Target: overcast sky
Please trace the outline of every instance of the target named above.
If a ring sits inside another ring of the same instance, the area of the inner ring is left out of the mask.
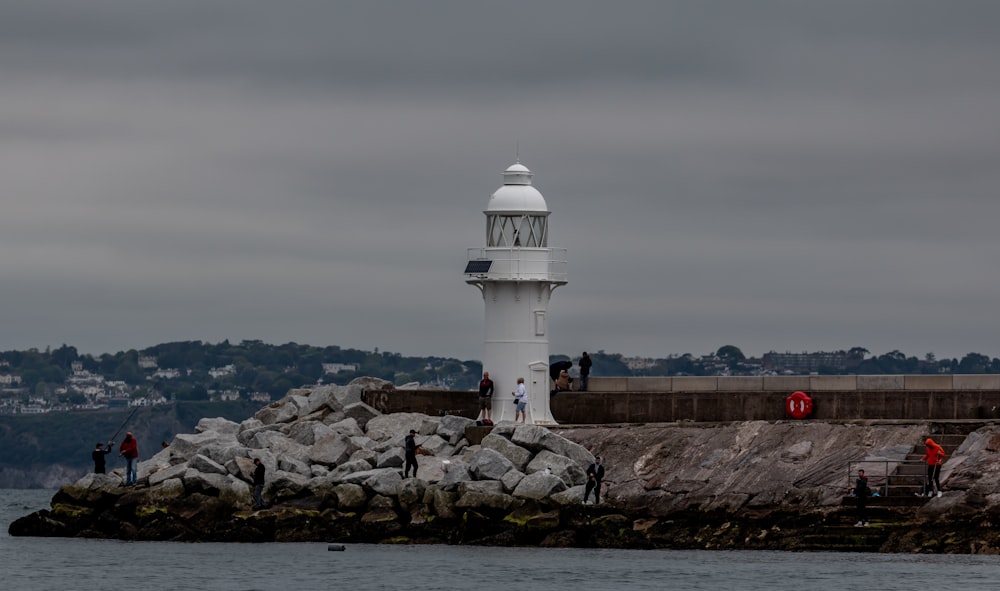
[[[402,2],[134,0],[7,0],[0,12],[0,350],[74,346],[84,353],[116,352],[176,340],[285,342],[474,359],[482,358],[484,305],[478,290],[463,283],[467,248],[484,246],[486,202],[518,154],[550,207],[550,246],[568,249],[569,284],[554,291],[549,314],[551,353],[577,355],[584,349],[654,357],[709,353],[731,344],[750,354],[867,348],[873,353],[1000,356],[997,304],[1000,299],[1000,3],[989,1],[606,1]]]

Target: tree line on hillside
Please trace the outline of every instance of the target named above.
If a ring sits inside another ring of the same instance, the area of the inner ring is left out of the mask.
[[[256,340],[232,344],[228,340],[215,344],[193,341],[169,342],[144,349],[94,355],[80,354],[76,348],[65,344],[55,349],[0,352],[0,375],[19,376],[20,384],[6,389],[42,395],[54,392],[78,370],[127,384],[134,393],[154,392],[175,400],[207,400],[212,391],[266,392],[277,399],[290,389],[318,383],[346,384],[358,376],[380,377],[399,385],[414,383],[458,390],[475,389],[482,372],[481,361],[436,357],[405,357],[398,353],[370,351],[332,346],[320,347],[291,343],[272,345]],[[938,359],[930,353],[919,359],[896,350],[875,357],[862,347],[829,353],[783,354],[772,352],[760,358],[747,358],[737,346],[726,345],[707,355],[673,355],[663,358],[627,358],[618,353],[592,352],[593,376],[769,375],[794,373],[837,374],[877,374],[1000,373],[1000,360],[972,352],[959,359]],[[553,355],[549,361],[571,360],[575,365],[580,356]],[[177,370],[167,377],[157,375],[156,369]],[[140,361],[154,359],[154,367]]]

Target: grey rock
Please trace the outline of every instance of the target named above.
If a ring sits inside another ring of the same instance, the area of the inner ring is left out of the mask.
[[[364,472],[370,472],[373,468],[371,464],[363,460],[352,460],[333,468],[330,472],[327,478],[332,482],[340,482],[352,474]]]
[[[269,425],[289,422],[297,418],[299,409],[291,398],[286,397],[260,410],[253,417],[265,425]]]
[[[378,460],[379,454],[369,449],[359,449],[350,455],[349,462],[357,460],[362,460],[368,462],[371,467],[376,467]]]
[[[487,494],[476,492],[458,496],[459,497],[455,504],[456,508],[486,508],[502,510],[509,510],[520,505],[520,502],[512,496],[503,493],[497,494]]]
[[[300,474],[279,470],[275,470],[273,474],[269,479],[267,483],[267,488],[274,496],[296,496],[310,485],[310,478]]]
[[[455,491],[460,483],[465,482],[472,481],[473,477],[470,472],[468,464],[462,461],[455,460],[447,464],[447,469],[445,469],[436,485],[442,490],[451,491]]]
[[[427,486],[426,482],[416,478],[403,480],[399,485],[398,494],[398,498],[401,505],[408,508],[418,503],[422,502]]]
[[[404,464],[405,455],[403,449],[396,447],[394,447],[379,454],[377,460],[376,467],[381,468],[401,468]]]
[[[439,421],[436,433],[445,440],[454,445],[464,438],[465,428],[475,425],[475,421],[469,418],[453,415],[444,415]]]
[[[418,440],[418,446],[434,455],[450,455],[450,445],[442,438],[435,434],[433,434]]]
[[[500,482],[502,483],[504,491],[509,493],[513,491],[519,483],[525,476],[524,473],[515,469],[509,471],[503,475]]]
[[[184,475],[188,468],[187,463],[183,464],[177,464],[163,470],[160,470],[150,474],[149,479],[149,483],[150,487],[155,487],[169,479],[179,479]]]
[[[335,486],[333,490],[337,498],[338,506],[342,509],[359,509],[366,506],[368,499],[363,487],[361,485],[345,483]]]
[[[375,409],[362,402],[355,402],[345,406],[343,412],[345,418],[353,418],[361,428],[365,429],[368,422],[373,418],[379,416],[379,412]]]
[[[190,434],[179,434],[174,437],[168,448],[168,454],[175,454],[181,457],[189,459],[199,452],[203,448],[210,445],[217,444],[223,440],[231,443],[233,438],[229,437],[224,438],[217,431],[205,431],[200,433]]]
[[[398,483],[402,478],[398,470],[394,469],[383,469],[375,468],[375,469],[353,472],[341,476],[339,481],[347,483],[360,484],[366,486],[369,479],[385,476],[391,477],[391,475],[395,475],[395,479]]]
[[[459,484],[458,489],[459,497],[475,493],[486,494],[503,494],[503,486],[501,482],[494,480],[482,480],[480,481],[470,481]]]
[[[546,498],[552,494],[560,492],[566,489],[566,486],[561,479],[552,474],[545,472],[536,472],[526,476],[520,480],[513,493],[514,497],[538,500]]]
[[[369,477],[362,482],[362,486],[375,492],[376,494],[388,496],[396,496],[403,481],[402,477],[397,470],[381,470],[375,469]]]
[[[224,475],[228,473],[225,467],[207,457],[197,453],[188,463],[188,467],[203,473],[210,474],[217,474]]]
[[[488,449],[482,448],[472,454],[470,466],[470,472],[476,480],[498,480],[509,470],[514,469],[514,465],[509,460],[493,449]]]
[[[532,452],[525,448],[513,443],[508,439],[501,436],[490,433],[481,441],[481,447],[483,448],[495,450],[510,461],[516,470],[524,472],[528,464],[532,457]]]
[[[355,418],[346,417],[336,422],[329,424],[329,427],[336,432],[349,437],[360,437],[366,435]]]
[[[241,431],[237,434],[237,441],[248,448],[258,433],[265,431],[274,431],[280,433],[281,425],[277,424],[264,425],[255,419],[250,419],[241,424]],[[245,426],[248,422],[252,423],[252,426]]]
[[[287,456],[283,456],[278,459],[278,469],[284,471],[302,475],[308,478],[313,477],[313,471],[310,465],[293,457]]]
[[[358,450],[348,437],[337,434],[338,435],[327,436],[317,440],[308,453],[308,460],[312,463],[331,466],[336,466],[347,461],[352,453]]]
[[[371,418],[365,426],[365,431],[368,437],[376,441],[381,442],[392,439],[403,437],[411,430],[419,430],[426,415],[419,413],[395,413],[386,415],[378,415]]]
[[[217,418],[203,418],[199,420],[195,427],[195,433],[200,433],[212,431],[221,435],[235,437],[242,425],[224,418],[219,417]]]
[[[517,427],[511,437],[511,441],[536,453],[545,450],[570,458],[580,465],[588,465],[594,461],[594,455],[582,446],[558,435],[543,427],[535,425],[522,425]]]
[[[585,469],[568,457],[559,455],[547,450],[541,450],[529,463],[525,471],[529,474],[547,471],[560,479],[568,486],[585,484],[587,479]]]
[[[211,496],[216,495],[222,490],[229,486],[229,481],[227,477],[220,474],[212,473],[208,474],[189,468],[181,476],[186,490],[190,492],[203,492]]]

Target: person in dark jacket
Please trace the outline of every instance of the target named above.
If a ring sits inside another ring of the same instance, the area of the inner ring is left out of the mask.
[[[102,443],[98,442],[92,454],[92,458],[94,463],[94,474],[106,474],[106,457],[112,450],[114,444],[113,441],[109,441],[106,449]]]
[[[592,490],[595,497],[595,504],[600,504],[600,493],[601,483],[605,473],[605,469],[602,463],[602,458],[597,456],[594,463],[587,467],[586,474],[588,479],[585,487],[584,502],[586,504]]]
[[[131,432],[127,432],[126,436],[121,443],[119,449],[119,456],[125,458],[126,462],[126,473],[125,486],[135,485],[137,478],[137,468],[138,448],[137,441]]]
[[[483,378],[479,384],[479,392],[478,397],[481,420],[485,423],[492,424],[491,417],[492,398],[494,391],[494,382],[490,379],[489,372],[483,372]]]
[[[404,478],[408,477],[410,470],[412,466],[414,478],[417,474],[418,466],[416,456],[418,447],[420,447],[415,441],[415,437],[416,431],[411,429],[408,434],[404,439],[405,464],[404,473]]]
[[[587,352],[584,351],[578,363],[580,376],[580,384],[579,391],[583,392],[588,390],[589,376],[592,365],[592,361]]]
[[[254,510],[266,508],[266,504],[263,498],[263,491],[265,483],[265,478],[266,468],[258,457],[253,460],[255,467],[253,478],[254,489],[253,494]]]
[[[860,527],[869,525],[866,508],[868,498],[871,493],[868,483],[868,479],[863,469],[859,469],[854,489],[854,493],[857,501],[857,514],[858,520],[855,526]]]

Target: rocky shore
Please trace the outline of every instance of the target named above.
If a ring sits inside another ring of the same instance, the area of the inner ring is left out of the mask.
[[[202,419],[192,434],[178,435],[169,446],[139,465],[140,484],[125,488],[120,474],[90,475],[60,488],[48,509],[20,518],[10,525],[10,535],[185,541],[426,543],[578,547],[749,549],[978,553],[1000,553],[1000,536],[992,525],[1000,522],[1000,427],[990,424],[974,425],[943,468],[944,496],[926,499],[873,499],[871,527],[854,528],[854,507],[845,501],[850,481],[848,461],[865,459],[890,471],[938,424],[832,423],[805,421],[553,427],[500,423],[486,434],[467,418],[403,413],[383,415],[359,400],[362,389],[391,388],[391,384],[365,377],[347,386],[296,390],[239,424],[225,419]],[[601,454],[608,469],[601,505],[583,504],[584,468]],[[417,478],[403,478],[403,438],[413,428],[423,451]],[[252,510],[253,458],[260,458],[267,468],[266,509]]]

